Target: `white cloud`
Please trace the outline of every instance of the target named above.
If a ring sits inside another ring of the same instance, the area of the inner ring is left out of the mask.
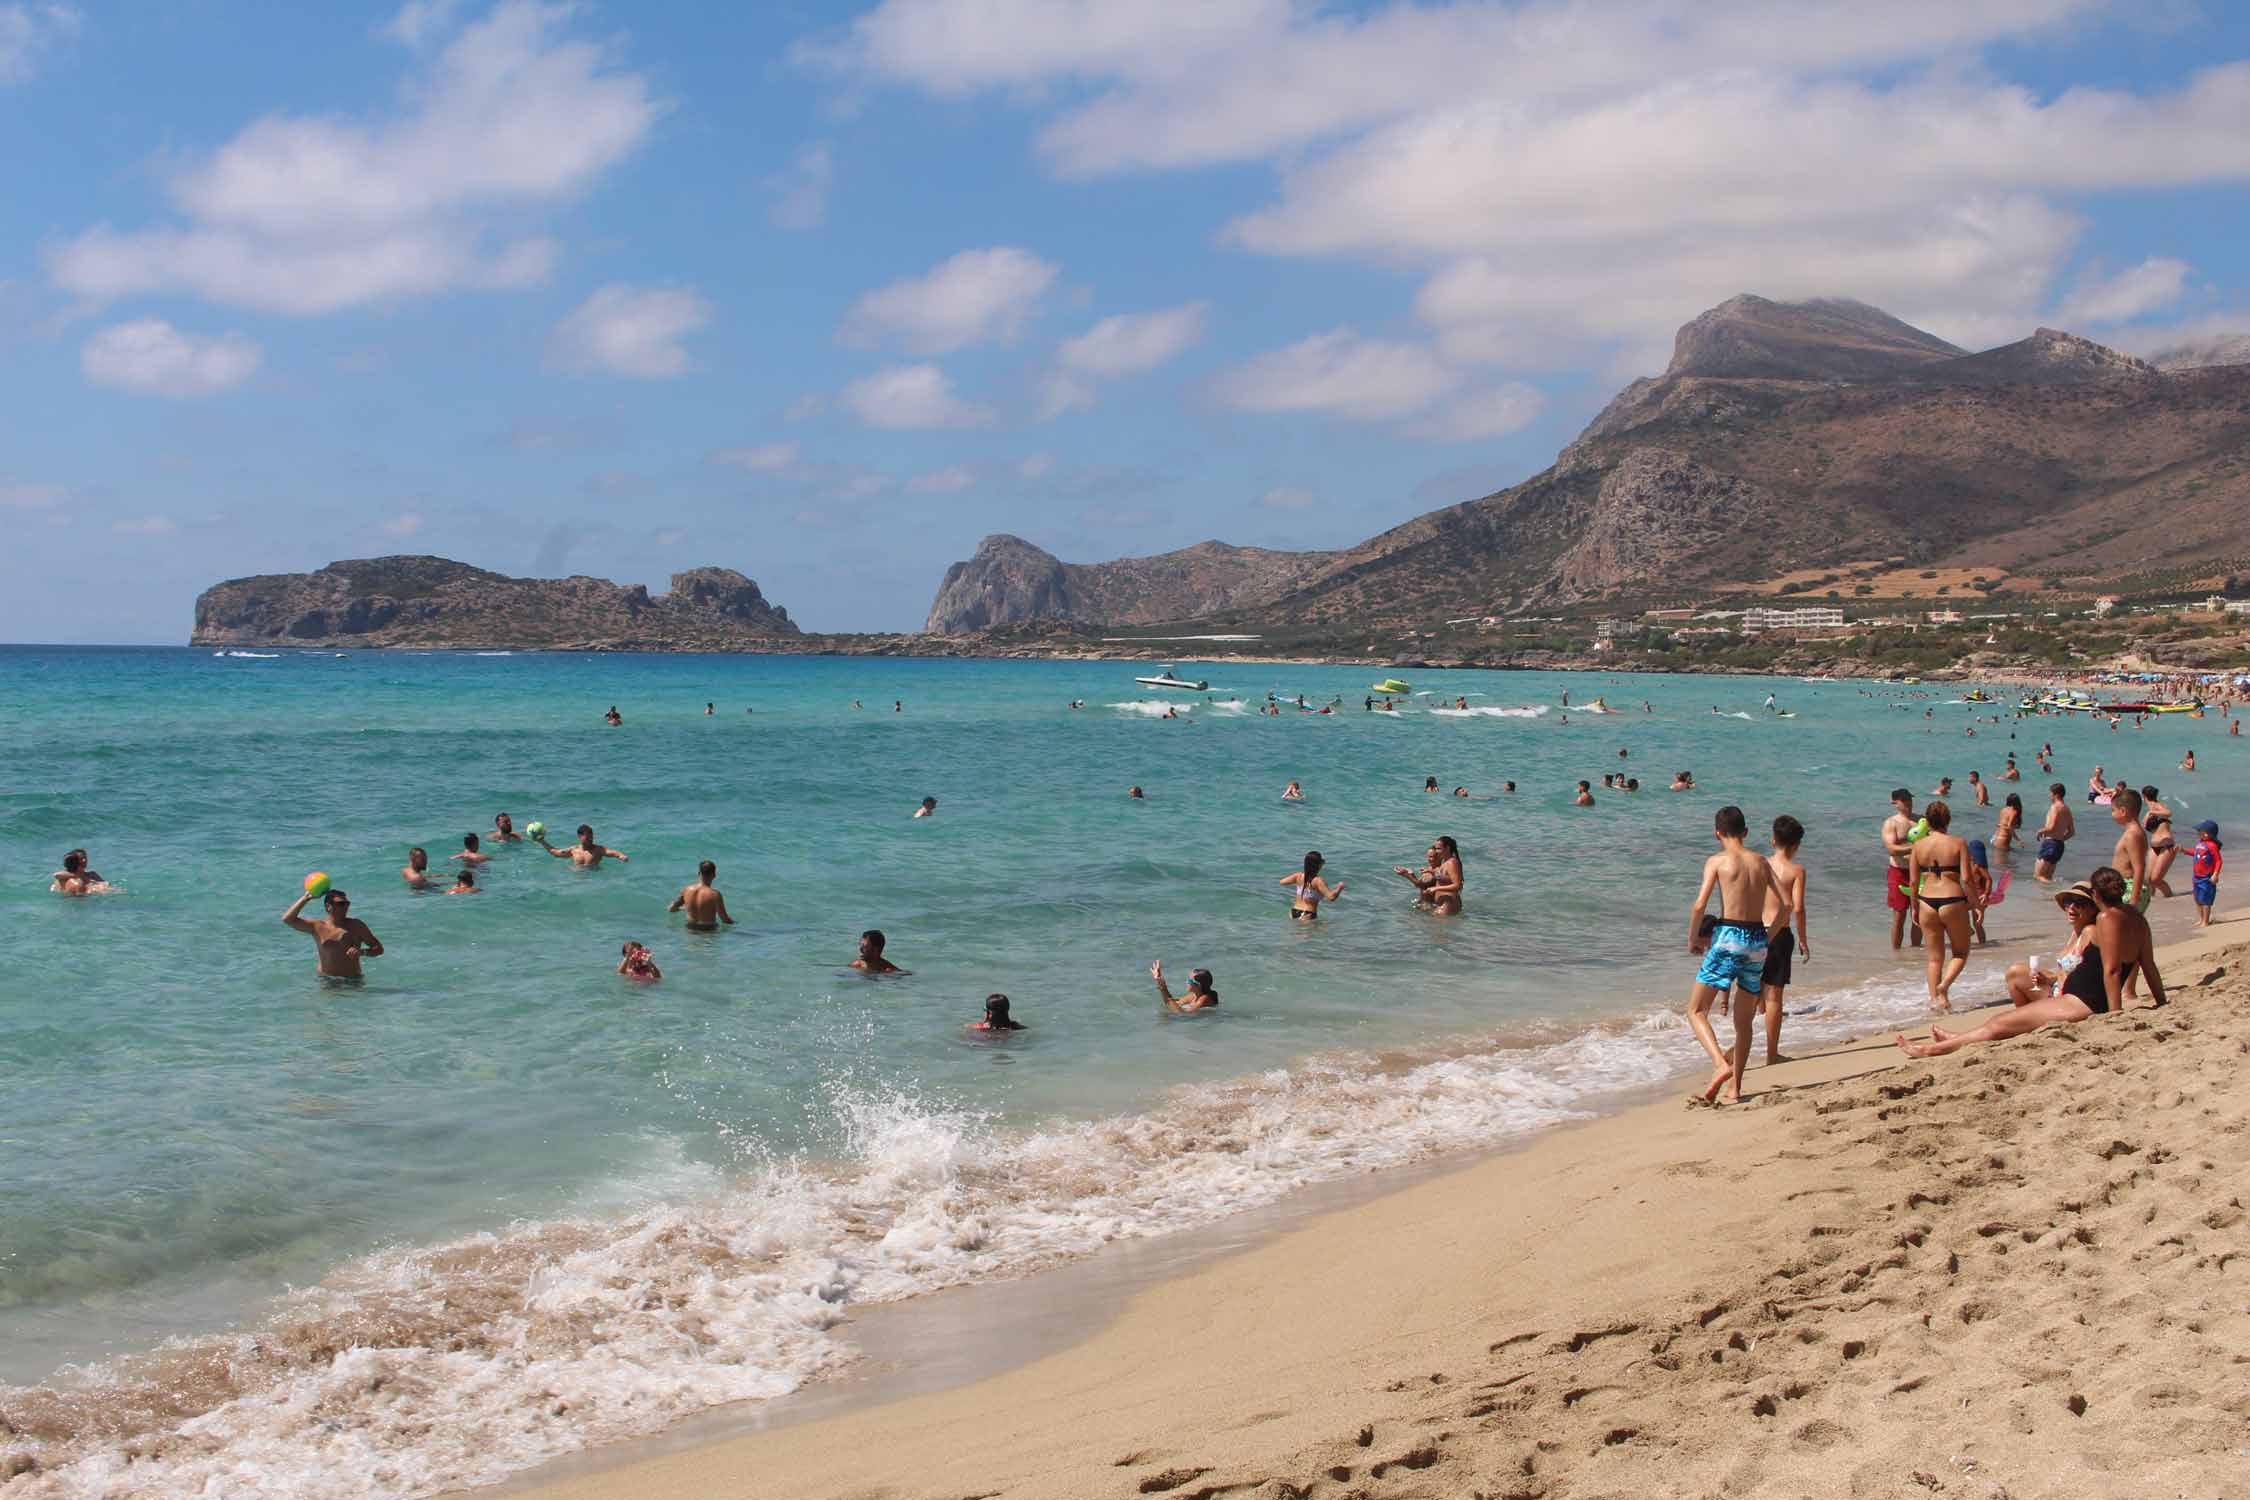
[[[1059,367],[1081,374],[1104,377],[1142,373],[1168,361],[1204,337],[1210,304],[1198,301],[1154,312],[1118,315],[1103,319],[1082,335],[1063,341],[1055,356]]]
[[[174,534],[178,530],[177,523],[167,516],[156,515],[141,518],[119,519],[112,522],[112,530],[121,533],[160,536]]]
[[[1017,465],[1018,477],[1027,482],[1034,482],[1045,477],[1054,469],[1055,461],[1050,454],[1035,454],[1024,457]]]
[[[1071,410],[1090,409],[1094,404],[1097,379],[1144,373],[1172,359],[1204,336],[1210,304],[1199,301],[1153,312],[1115,315],[1101,320],[1084,334],[1062,341],[1055,355],[1055,368],[1041,382],[1040,415],[1050,418]]]
[[[2096,274],[2083,277],[2055,311],[2057,319],[2068,325],[2107,325],[2135,320],[2180,301],[2191,266],[2177,259],[2152,257],[2106,278]]]
[[[0,85],[21,82],[32,77],[43,54],[75,37],[82,24],[81,14],[74,6],[58,3],[0,3]]]
[[[938,367],[927,363],[892,366],[846,385],[838,397],[841,405],[868,426],[891,429],[929,429],[974,427],[990,424],[995,414],[990,409],[967,402],[957,395],[949,377]]]
[[[64,497],[66,492],[62,486],[50,484],[38,484],[0,480],[0,508],[23,510],[44,509],[58,504]]]
[[[557,35],[571,7],[507,0],[453,38],[404,89],[401,106],[391,117],[360,121],[331,116],[270,115],[245,127],[223,147],[169,175],[165,189],[187,225],[128,232],[97,226],[48,253],[49,273],[60,288],[97,300],[177,290],[231,304],[304,315],[461,287],[513,288],[544,278],[558,251],[546,238],[499,231],[527,210],[580,195],[646,138],[659,111],[643,77],[611,66],[605,47]]]
[[[404,513],[391,518],[381,523],[381,529],[391,536],[403,538],[416,534],[423,527],[423,518],[417,513]]]
[[[814,143],[800,148],[787,169],[766,178],[766,187],[775,195],[768,218],[776,227],[797,231],[816,229],[825,222],[828,198],[834,175],[832,150],[826,143]]]
[[[234,333],[210,338],[183,333],[161,319],[146,319],[112,326],[96,332],[81,349],[82,373],[93,383],[131,392],[177,398],[208,396],[233,388],[248,379],[257,370],[263,354],[258,345]]]
[[[1362,421],[1386,420],[1421,410],[1458,383],[1459,376],[1427,348],[1414,344],[1368,339],[1345,327],[1252,358],[1218,378],[1214,388],[1219,400],[1227,406],[1258,412],[1329,412]]]
[[[1544,406],[1544,396],[1536,388],[1517,382],[1509,382],[1490,389],[1463,394],[1449,400],[1410,428],[1415,435],[1442,441],[1462,441],[1494,437],[1519,430],[1535,419]]]
[[[942,354],[983,342],[1012,342],[1058,275],[1061,268],[1019,248],[1005,246],[958,252],[923,276],[903,279],[860,296],[847,313],[839,336],[847,343],[864,346],[893,343],[915,353]]]
[[[956,465],[913,476],[903,486],[908,493],[931,494],[957,492],[968,488],[976,483],[976,474],[966,466]]]
[[[1229,242],[1267,255],[1343,257],[1428,273],[1419,306],[1445,359],[1524,367],[1659,363],[1678,323],[1733,294],[1857,296],[1963,343],[2016,338],[2056,308],[2091,321],[2143,317],[2170,303],[2175,286],[2163,261],[2057,295],[2084,228],[2069,201],[2082,194],[2250,182],[2250,61],[2222,62],[2171,88],[2025,88],[1995,74],[1978,49],[2024,43],[2118,9],[2110,0],[1897,0],[1878,6],[1822,0],[1784,7],[1767,0],[1421,0],[1351,8],[1280,0],[882,0],[833,46],[799,53],[860,83],[895,83],[946,98],[992,90],[1040,116],[1039,150],[1054,171],[1073,176],[1240,161],[1272,163],[1279,192],[1227,228]],[[1084,403],[1085,386],[1060,384],[1046,395],[1050,410]]]
[[[609,373],[647,379],[675,377],[691,368],[690,356],[678,341],[710,323],[712,306],[691,289],[637,287],[615,282],[597,290],[552,330],[547,357],[552,368],[581,373]]]
[[[1303,509],[1314,505],[1318,499],[1309,491],[1301,488],[1284,486],[1270,489],[1260,496],[1258,504],[1264,508],[1287,510]]]
[[[458,0],[409,0],[377,33],[406,47],[419,47],[450,27],[454,13],[458,8]]]
[[[780,472],[792,468],[799,459],[799,444],[785,441],[718,450],[710,455],[710,463],[757,472]]]

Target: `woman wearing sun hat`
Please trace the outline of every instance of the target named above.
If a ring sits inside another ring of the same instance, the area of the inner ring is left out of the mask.
[[[2095,925],[2101,906],[2090,883],[2080,882],[2054,894],[2071,929],[2071,939],[2052,972],[2023,962],[2010,967],[2006,979],[2013,1004],[2010,1009],[1975,1029],[1952,1034],[1933,1024],[1928,1043],[1909,1042],[1903,1034],[1897,1037],[1898,1046],[1915,1058],[1943,1055],[1970,1044],[2017,1036],[2049,1025],[2077,1023],[2110,1008],[2101,952],[2094,940]]]

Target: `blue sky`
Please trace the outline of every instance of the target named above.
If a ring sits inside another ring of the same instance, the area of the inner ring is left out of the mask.
[[[1275,546],[1333,547],[1537,472],[1625,378],[1661,369],[1675,326],[1731,293],[1858,296],[1972,347],[2057,324],[2137,350],[2250,323],[2250,5],[2082,0],[1897,0],[1882,6],[1753,0],[1562,0],[1347,6],[1272,0],[926,0],[729,7],[416,0],[404,7],[0,3],[0,641],[182,641],[197,590],[218,579],[398,551],[433,552],[519,575],[582,572],[652,584],[699,563],[739,567],[811,629],[916,629],[945,566],[1000,529],[1086,562],[1218,539]]]

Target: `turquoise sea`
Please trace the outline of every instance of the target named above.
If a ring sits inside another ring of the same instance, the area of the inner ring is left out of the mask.
[[[405,1496],[485,1480],[726,1401],[774,1397],[847,1360],[852,1306],[1005,1275],[1274,1201],[1300,1185],[1489,1146],[1702,1066],[1684,1023],[1686,914],[1720,803],[1806,823],[1815,960],[1799,964],[1792,1035],[1838,1035],[1921,1013],[1920,963],[1889,955],[1878,828],[1890,790],[2022,760],[2029,828],[2044,812],[2033,748],[2050,740],[2074,795],[2095,765],[2163,788],[2181,820],[2240,821],[2249,753],[2218,715],[2120,728],[1959,703],[1957,689],[1731,678],[1416,672],[1400,713],[1362,710],[1378,669],[1180,662],[1219,702],[1138,688],[1130,663],[0,648],[0,933],[0,1476],[15,1496]],[[410,893],[397,874],[414,843],[439,867],[499,811],[566,837],[582,821],[631,862],[584,873],[527,845],[493,846],[478,896]],[[309,870],[328,871],[388,948],[358,988],[317,981],[311,943],[277,920]],[[2000,963],[2053,945],[2059,926],[2023,876],[1958,997],[1992,997]],[[1464,917],[1420,915],[1395,875],[1442,832],[1459,840],[1469,879]],[[663,908],[709,857],[738,925],[717,937],[684,933]],[[1316,847],[1349,891],[1315,926],[1290,923],[1281,877]],[[1217,1014],[1166,1018],[1146,970],[1215,970]],[[46,873],[81,844],[118,891],[79,901],[50,895]],[[870,926],[912,976],[872,981],[844,968]],[[2072,879],[2108,856],[2108,823],[2080,798]],[[996,989],[1031,1028],[999,1042],[963,1030]],[[639,987],[613,973],[621,939],[648,941],[666,977]],[[1983,837],[1994,817],[1957,794],[1958,831]],[[2186,900],[2159,904],[2160,931],[2186,923]],[[1640,776],[1636,796],[1602,790],[1608,772]]]

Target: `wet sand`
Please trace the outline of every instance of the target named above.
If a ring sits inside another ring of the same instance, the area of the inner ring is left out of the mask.
[[[2250,1460],[2250,912],[2163,951],[2175,1003],[1918,1062],[1876,1037],[1751,1074],[1742,1107],[1692,1110],[1672,1097],[1314,1218],[1134,1294],[1114,1319],[1067,1347],[1024,1343],[1015,1366],[982,1379],[667,1452],[631,1450],[525,1489],[548,1500],[665,1500],[669,1497],[1257,1496],[1262,1498],[1940,1495],[1990,1497],[2241,1494]],[[982,1342],[971,1316],[939,1335]]]

